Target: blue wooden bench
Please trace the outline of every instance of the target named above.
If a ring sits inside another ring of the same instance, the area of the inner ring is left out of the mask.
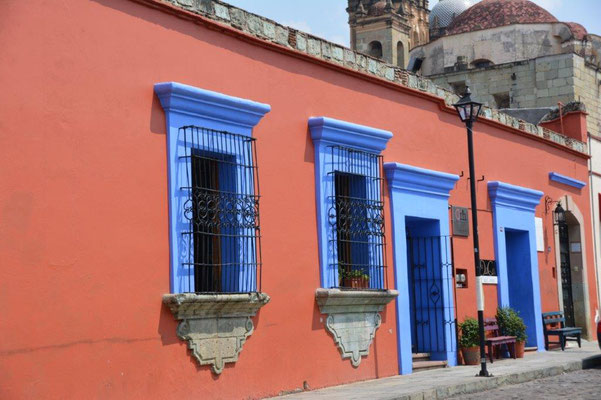
[[[563,312],[547,312],[549,313],[542,313],[545,344],[545,349],[549,350],[549,344],[560,344],[562,351],[565,350],[566,341],[576,341],[581,348],[581,336],[582,328],[576,327],[565,327],[565,320]],[[549,336],[558,336],[559,342],[549,342]]]

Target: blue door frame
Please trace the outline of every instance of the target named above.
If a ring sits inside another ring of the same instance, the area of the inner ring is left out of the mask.
[[[543,194],[542,192],[501,182],[488,182],[488,188],[493,210],[493,222],[495,253],[497,263],[498,283],[498,302],[500,306],[509,306],[519,311],[527,327],[527,347],[538,347],[538,351],[544,351],[544,345],[541,315],[541,303],[538,260],[536,245],[535,210]]]
[[[395,282],[399,295],[396,302],[397,322],[397,347],[399,363],[399,373],[403,375],[412,373],[411,311],[407,237],[407,229],[411,227],[415,230],[424,229],[428,231],[416,232],[417,236],[449,236],[449,222],[448,205],[449,193],[459,178],[457,175],[449,174],[396,163],[385,163],[384,168],[390,190],[391,204]],[[433,356],[448,361],[449,366],[456,365],[457,356],[456,349],[456,334],[453,326],[448,324],[440,331],[438,340],[444,341],[445,352]],[[454,310],[453,288],[443,287],[442,294],[444,307]],[[442,272],[451,274],[450,267]]]

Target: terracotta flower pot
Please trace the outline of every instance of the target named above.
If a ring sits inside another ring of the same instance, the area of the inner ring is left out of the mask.
[[[464,364],[467,365],[478,365],[480,362],[480,349],[477,345],[473,347],[467,348],[461,348],[462,355],[463,355]]]
[[[369,288],[369,280],[361,277],[354,277],[352,278],[344,278],[343,286],[349,288],[358,289],[362,289]]]
[[[523,341],[516,341],[515,348],[516,354],[516,358],[524,358],[525,348],[525,342]]]

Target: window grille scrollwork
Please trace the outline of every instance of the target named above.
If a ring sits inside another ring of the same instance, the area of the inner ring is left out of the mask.
[[[243,293],[260,291],[261,261],[259,211],[259,193],[255,142],[254,138],[223,131],[219,131],[193,126],[186,126],[179,129],[179,136],[186,149],[186,155],[181,158],[185,165],[185,186],[180,188],[184,197],[182,204],[182,246],[186,250],[180,255],[183,259],[182,265],[188,269],[187,286],[193,293]]]
[[[387,288],[386,275],[384,220],[384,204],[382,198],[382,157],[379,155],[342,146],[330,146],[327,160],[328,170],[329,193],[327,199],[329,205],[328,218],[330,227],[329,238],[329,272],[332,277],[332,282],[337,282],[339,288],[352,289],[374,289],[379,290]]]

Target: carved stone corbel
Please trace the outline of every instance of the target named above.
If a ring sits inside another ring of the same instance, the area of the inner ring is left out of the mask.
[[[221,374],[226,363],[237,361],[245,341],[254,332],[254,326],[250,317],[254,316],[261,307],[268,303],[270,299],[268,295],[264,293],[232,294],[200,294],[186,293],[184,294],[167,294],[163,296],[163,301],[170,309],[176,320],[180,321],[176,331],[179,338],[188,342],[188,346],[192,354],[200,365],[212,365],[212,369],[215,374]]]
[[[394,290],[380,291],[357,291],[351,290],[345,291],[337,289],[316,289],[316,300],[321,312],[328,315],[326,322],[326,328],[332,335],[341,353],[343,359],[350,358],[352,365],[358,367],[363,356],[367,356],[376,331],[382,323],[380,313],[387,304],[398,296],[398,291]]]

